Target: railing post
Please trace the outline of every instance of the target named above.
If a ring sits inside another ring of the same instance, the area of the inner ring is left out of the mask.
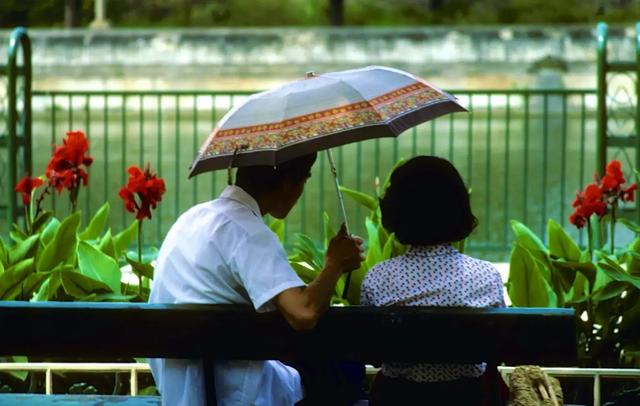
[[[598,173],[603,174],[606,166],[607,148],[607,108],[606,104],[607,86],[607,45],[608,27],[606,23],[600,22],[597,26],[597,121],[597,154],[596,161]]]
[[[7,90],[8,102],[7,127],[8,131],[7,137],[8,169],[7,190],[5,191],[7,198],[7,227],[17,220],[17,196],[14,190],[17,183],[18,171],[18,143],[21,143],[23,150],[23,163],[25,172],[31,173],[31,130],[32,126],[31,111],[31,45],[26,28],[19,27],[12,32],[9,43],[7,68],[8,74],[8,86]],[[18,99],[17,84],[19,75],[23,75],[24,90],[22,115],[18,118]],[[22,66],[18,68],[18,54],[21,49],[23,58]],[[19,128],[22,136],[18,138]]]

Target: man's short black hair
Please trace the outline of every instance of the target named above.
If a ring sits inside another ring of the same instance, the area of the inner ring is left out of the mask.
[[[241,167],[237,169],[236,180],[236,184],[241,187],[245,188],[258,195],[263,195],[277,189],[287,180],[294,183],[301,182],[308,178],[310,175],[311,168],[316,160],[317,155],[315,152],[310,154],[301,156],[284,162],[276,166],[272,166],[266,165]]]
[[[471,211],[469,194],[459,173],[449,161],[433,156],[417,156],[395,169],[391,176],[390,183],[380,203],[383,227],[395,233],[397,240],[404,244],[415,245],[432,245],[462,240],[470,234],[477,224],[477,219]]]

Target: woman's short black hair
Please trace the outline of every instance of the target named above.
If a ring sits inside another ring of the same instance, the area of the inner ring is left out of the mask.
[[[459,173],[449,161],[433,156],[417,156],[396,168],[391,176],[389,185],[380,203],[383,227],[394,233],[400,243],[412,245],[431,245],[462,240],[470,234],[477,224],[477,219],[471,211],[469,193]]]
[[[311,169],[317,157],[316,152],[305,155],[283,162],[276,166],[270,166],[266,165],[242,167],[238,168],[236,175],[236,184],[259,195],[271,192],[279,187],[287,180],[296,183],[306,180],[310,175]]]

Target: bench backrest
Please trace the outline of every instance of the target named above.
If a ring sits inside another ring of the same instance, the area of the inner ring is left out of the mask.
[[[574,311],[570,309],[514,308],[473,309],[465,308],[403,307],[332,307],[323,316],[314,331],[294,332],[277,312],[257,314],[251,307],[236,305],[172,305],[113,303],[50,302],[42,303],[0,302],[0,355],[77,356],[111,359],[125,356],[148,357],[228,359],[335,359],[374,362],[384,361],[441,362],[504,362],[511,365],[532,363],[553,366],[575,365],[576,359],[576,336]]]

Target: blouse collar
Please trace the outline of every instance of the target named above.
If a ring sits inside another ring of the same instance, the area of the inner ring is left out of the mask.
[[[458,253],[458,250],[450,244],[445,243],[443,244],[430,245],[422,246],[411,246],[407,252],[407,255],[424,256],[422,257],[440,256],[453,255]]]

